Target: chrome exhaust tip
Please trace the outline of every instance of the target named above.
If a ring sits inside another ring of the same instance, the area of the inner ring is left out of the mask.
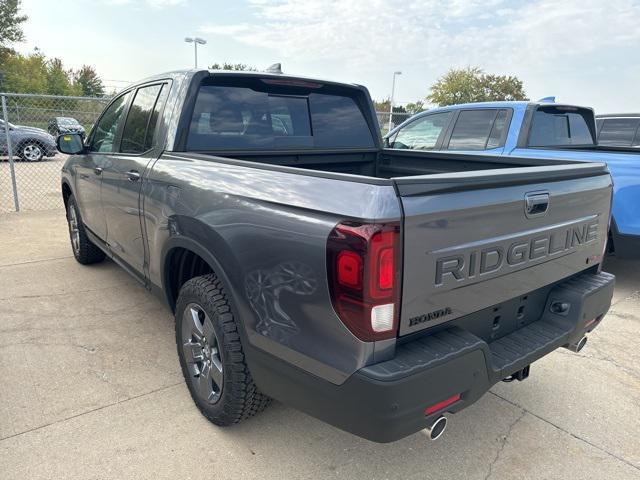
[[[587,342],[587,338],[588,337],[584,336],[577,342],[566,346],[564,347],[576,353],[581,351],[583,349]]]
[[[443,434],[446,429],[447,424],[447,420],[445,416],[441,416],[435,420],[431,426],[426,428],[426,430],[429,434],[429,438],[433,441],[437,440]]]

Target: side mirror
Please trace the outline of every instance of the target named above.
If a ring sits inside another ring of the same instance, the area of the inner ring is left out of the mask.
[[[85,148],[83,141],[83,137],[77,133],[70,133],[66,134],[62,134],[58,136],[56,142],[57,148],[60,152],[65,154],[72,155],[79,154],[84,152]]]

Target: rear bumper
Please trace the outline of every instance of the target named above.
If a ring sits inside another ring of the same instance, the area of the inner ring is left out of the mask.
[[[543,315],[537,320],[495,341],[488,343],[460,327],[454,327],[398,346],[394,359],[363,368],[355,373],[341,385],[335,385],[311,375],[291,365],[257,351],[251,353],[251,370],[259,388],[272,397],[353,434],[377,442],[389,442],[397,440],[427,427],[443,412],[436,412],[428,416],[424,414],[425,408],[458,394],[462,398],[445,410],[454,414],[475,402],[494,384],[518,371],[559,347],[577,342],[583,335],[596,327],[609,308],[613,293],[614,275],[585,273],[562,283],[553,288],[548,296]],[[561,314],[553,313],[550,306],[556,302],[569,303],[569,308]]]

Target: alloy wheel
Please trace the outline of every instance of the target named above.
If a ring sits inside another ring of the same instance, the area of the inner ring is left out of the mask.
[[[70,205],[68,213],[68,220],[70,236],[71,241],[73,250],[76,255],[78,255],[80,250],[80,237],[78,217],[74,205]]]
[[[38,145],[32,144],[28,144],[23,149],[23,156],[26,160],[31,161],[37,161],[41,160],[43,156],[42,151]]]
[[[223,386],[223,370],[222,359],[218,340],[211,320],[202,307],[192,302],[186,308],[183,314],[182,329],[183,352],[190,376],[190,380],[194,389],[202,400],[212,404],[216,403],[220,398]]]

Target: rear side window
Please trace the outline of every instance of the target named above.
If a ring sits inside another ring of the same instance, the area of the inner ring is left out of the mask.
[[[474,110],[462,110],[457,119],[450,138],[448,146],[448,150],[482,150],[499,147],[506,125],[507,114],[506,110],[490,109],[478,109]]]
[[[574,107],[548,107],[540,107],[534,112],[529,135],[529,146],[534,147],[546,147],[580,145],[594,145],[593,137],[588,125],[588,118],[592,116],[592,112]]]
[[[435,148],[439,138],[449,122],[452,112],[444,112],[426,115],[410,123],[398,131],[389,144],[390,148],[401,149],[429,150]]]
[[[609,119],[604,119],[598,138],[599,145],[618,146],[624,147],[627,146],[633,146],[637,131],[640,124],[640,118],[613,118]]]
[[[282,86],[272,88],[254,81],[256,86],[201,85],[197,96],[187,139],[187,150],[298,148],[339,148],[374,147],[374,141],[365,117],[354,99],[348,96],[310,91],[304,88],[289,88]]]
[[[163,84],[159,84],[140,88],[137,91],[130,108],[124,127],[121,144],[121,152],[136,154],[143,153],[151,148],[159,110],[162,106],[168,92],[167,86]]]

